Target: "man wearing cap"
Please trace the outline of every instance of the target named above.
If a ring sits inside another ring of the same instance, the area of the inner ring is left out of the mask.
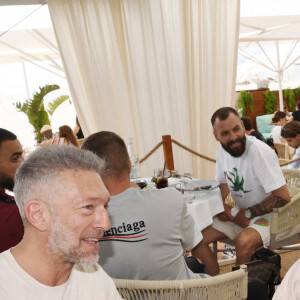
[[[43,134],[45,142],[46,141],[47,141],[53,138],[54,138],[52,131],[52,129],[50,125],[44,125],[41,129],[41,133]]]

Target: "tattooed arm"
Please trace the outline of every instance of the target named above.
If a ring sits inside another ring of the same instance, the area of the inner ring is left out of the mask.
[[[283,206],[289,202],[290,202],[290,196],[287,189],[286,185],[278,189],[273,191],[269,196],[259,203],[248,208],[251,212],[252,216],[252,218],[271,212],[274,208],[278,208]],[[239,225],[243,228],[245,228],[249,226],[250,220],[246,218],[244,213],[245,209],[241,208],[238,213],[234,219],[234,222]]]
[[[252,218],[253,217],[259,216],[270,212],[275,208],[278,208],[283,206],[288,203],[291,199],[286,185],[285,185],[280,188],[276,190],[275,190],[267,197],[261,202],[257,204],[250,207],[249,208],[252,214]]]

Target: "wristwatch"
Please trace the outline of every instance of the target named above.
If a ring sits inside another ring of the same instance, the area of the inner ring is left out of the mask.
[[[251,218],[252,220],[252,214],[249,208],[247,208],[246,210],[245,208],[244,214],[246,218],[250,220]]]

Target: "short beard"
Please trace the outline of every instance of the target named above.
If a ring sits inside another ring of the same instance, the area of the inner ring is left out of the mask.
[[[222,143],[221,144],[224,150],[230,154],[230,155],[234,157],[238,157],[242,156],[245,151],[246,147],[246,138],[244,134],[244,137],[240,138],[238,138],[235,140],[230,142],[226,145]],[[240,147],[230,148],[231,145],[235,143],[236,142],[240,142],[241,144],[241,146]]]
[[[7,175],[1,173],[1,169],[0,171],[0,187],[3,187],[1,188],[6,189],[10,191],[13,191],[14,185],[14,178],[10,178],[6,176]]]
[[[94,253],[88,253],[78,248],[79,246],[77,239],[74,233],[66,229],[66,225],[64,225],[60,217],[53,214],[52,229],[50,233],[49,239],[49,243],[50,251],[53,253],[61,255],[66,261],[75,264],[75,263],[87,265],[98,263],[97,262],[99,258],[98,251]]]

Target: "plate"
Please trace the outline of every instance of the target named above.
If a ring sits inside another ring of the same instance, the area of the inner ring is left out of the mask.
[[[175,185],[176,189],[183,191],[196,191],[194,192],[201,191],[208,191],[216,189],[221,184],[217,181],[213,180],[189,180],[183,179],[178,183]]]

